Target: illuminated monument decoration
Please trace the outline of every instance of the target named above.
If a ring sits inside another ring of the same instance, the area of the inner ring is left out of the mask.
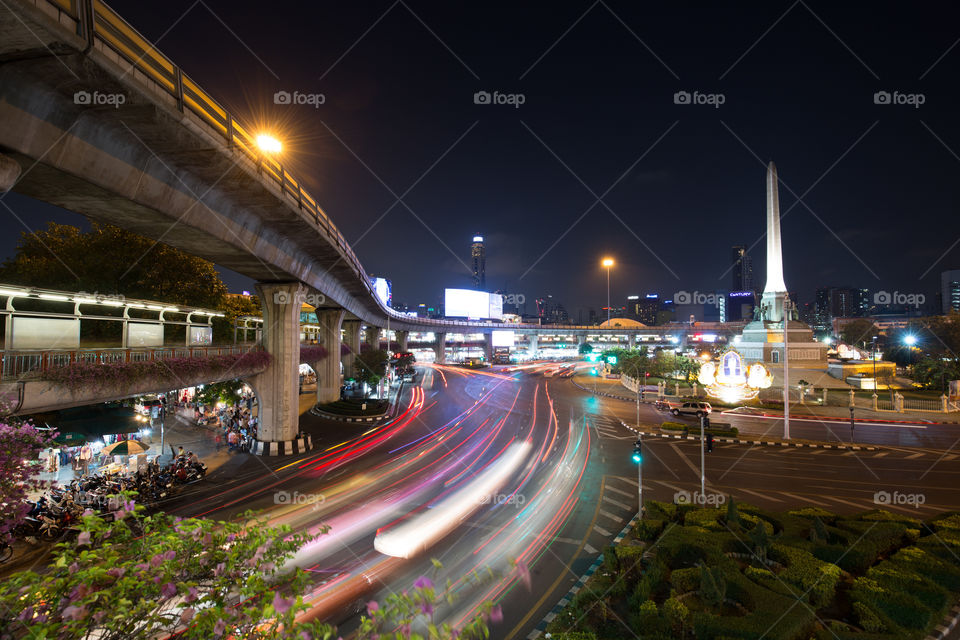
[[[728,402],[735,402],[754,398],[758,395],[760,390],[771,386],[773,379],[766,367],[759,363],[753,363],[748,367],[744,364],[740,354],[731,350],[724,353],[719,360],[719,366],[713,362],[706,362],[701,366],[698,381],[705,386],[708,393],[712,396]]]
[[[755,309],[755,320],[747,324],[737,345],[739,352],[746,360],[777,364],[783,361],[784,351],[784,331],[788,331],[789,358],[791,365],[807,368],[826,368],[828,346],[814,339],[812,330],[805,324],[797,320],[795,309],[785,314],[787,295],[783,268],[777,169],[772,161],[768,165],[766,179],[766,280],[759,307]]]

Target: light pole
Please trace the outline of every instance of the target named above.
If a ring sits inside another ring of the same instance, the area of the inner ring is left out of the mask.
[[[876,344],[879,336],[873,336],[872,340],[871,353],[871,358],[873,365],[873,381],[875,392],[878,389],[876,373]]]
[[[791,302],[788,294],[785,294],[783,306],[784,346],[783,371],[784,381],[784,440],[790,440],[789,389],[789,371],[788,326],[791,308]]]
[[[611,258],[604,258],[602,261],[602,266],[606,267],[607,275],[607,307],[608,315],[607,319],[608,325],[611,318],[610,295],[610,269],[614,264],[614,260]]]
[[[642,482],[642,435],[638,434],[638,438],[635,443],[632,458],[633,462],[637,464],[638,472],[638,511],[641,519],[643,515]]]

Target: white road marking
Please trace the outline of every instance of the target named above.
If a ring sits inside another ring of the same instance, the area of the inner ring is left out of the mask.
[[[584,546],[584,550],[588,553],[592,555],[598,553],[598,550],[593,547],[589,544],[585,544]]]
[[[873,457],[876,458],[880,458],[889,455],[890,452],[886,451],[882,452],[880,452],[874,455]]]
[[[920,453],[916,453],[905,457],[905,459],[915,459],[921,457],[922,457],[927,454],[921,452]]]
[[[781,502],[783,501],[766,494],[757,492],[742,488],[737,488],[736,491],[739,492],[744,492],[755,496],[759,498],[776,502]]]
[[[637,494],[624,491],[613,487],[607,484],[606,490],[619,494],[625,497],[630,498],[634,497]],[[633,484],[637,484],[635,481]]]
[[[604,495],[602,499],[605,502],[607,502],[626,510],[632,510],[633,507],[608,497],[608,496]]]
[[[599,510],[599,514],[612,520],[621,524],[624,520],[622,517],[615,515],[604,510]]]
[[[612,533],[602,528],[598,525],[594,525],[593,530],[596,531],[605,537],[609,537],[612,536]]]
[[[816,500],[807,496],[801,496],[781,491],[780,494],[801,501],[809,502],[817,505],[826,507],[832,506],[827,503]]]
[[[850,506],[854,507],[858,509],[863,510],[869,508],[861,504],[852,502],[833,496],[823,495],[824,498]]]

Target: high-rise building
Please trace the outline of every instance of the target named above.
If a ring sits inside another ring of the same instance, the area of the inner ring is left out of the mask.
[[[943,314],[947,314],[951,311],[955,311],[960,312],[960,269],[941,272],[941,305]]]
[[[747,253],[745,245],[736,245],[732,247],[732,291],[753,291],[753,278],[752,259]]]
[[[871,302],[868,288],[832,287],[820,287],[816,292],[813,314],[814,321],[811,323],[815,329],[822,330],[830,329],[832,318],[853,317],[864,317],[871,314]]]
[[[626,308],[626,317],[636,320],[648,326],[653,326],[657,324],[657,314],[662,308],[661,301],[658,294],[647,294],[643,296],[637,295],[628,296]]]
[[[485,269],[485,249],[483,236],[475,235],[471,247],[471,253],[473,268],[473,279],[475,288],[482,290],[486,290]]]

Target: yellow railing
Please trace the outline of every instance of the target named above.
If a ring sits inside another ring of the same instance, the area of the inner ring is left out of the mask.
[[[347,256],[357,272],[364,280],[370,293],[374,295],[372,288],[358,259],[339,231],[312,196],[303,190],[301,181],[292,177],[278,161],[259,152],[252,134],[222,106],[121,17],[101,0],[46,0],[52,5],[76,19],[81,31],[87,29],[83,25],[92,23],[92,32],[82,34],[92,46],[94,38],[111,49],[175,98],[179,109],[196,115],[223,137],[228,147],[244,155],[255,164],[260,175],[276,183],[284,197],[290,197]]]

